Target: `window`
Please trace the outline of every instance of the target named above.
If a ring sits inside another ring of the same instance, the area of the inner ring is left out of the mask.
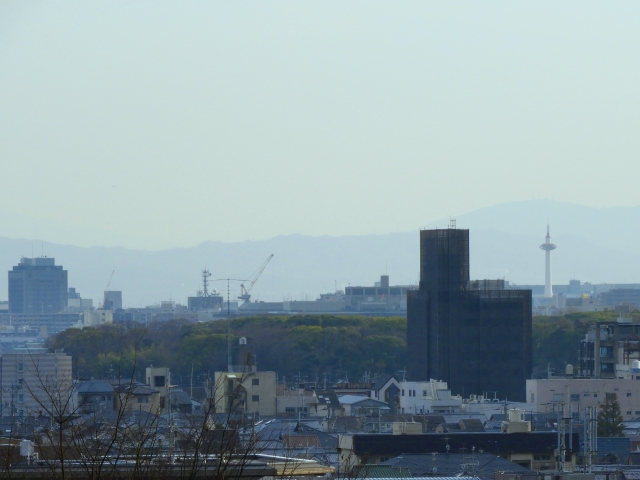
[[[608,400],[612,400],[616,397],[615,393],[607,393],[609,392],[605,393],[605,399]]]
[[[18,363],[18,371],[23,371],[24,369],[24,364],[22,363]]]
[[[18,397],[18,401],[20,402],[24,401],[24,396],[23,394],[19,394]]]
[[[564,399],[564,395],[561,393],[554,393],[552,398],[553,402],[562,402]]]
[[[626,396],[629,397],[633,396],[632,395],[631,392],[627,392]]]
[[[149,403],[149,398],[145,397],[138,397],[138,403]]]
[[[165,387],[165,376],[154,376],[154,386],[157,387]]]
[[[259,402],[259,395],[252,395],[252,401],[255,402]]]
[[[583,396],[586,397],[590,397],[591,393],[590,395],[590,392],[584,392]]]
[[[635,415],[640,415],[640,411],[635,411]]]
[[[531,398],[530,403],[535,403],[535,394],[533,393],[531,393]]]
[[[599,397],[598,396],[597,392],[596,394],[595,392],[593,396],[595,397],[593,398],[595,398]]]
[[[258,386],[259,384],[259,379],[255,378],[257,379],[252,379],[252,386]]]
[[[578,394],[570,394],[570,399],[572,402],[576,402],[580,400],[580,395]]]
[[[427,390],[423,390],[422,392],[422,396],[425,397],[427,397]]]
[[[402,389],[401,396],[404,396],[405,395],[404,390],[405,389]]]
[[[631,415],[632,413],[632,411],[627,411],[626,413],[627,415]]]

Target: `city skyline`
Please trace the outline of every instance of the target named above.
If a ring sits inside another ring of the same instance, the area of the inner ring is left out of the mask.
[[[200,270],[210,269],[214,278],[246,278],[273,252],[276,256],[254,289],[255,298],[265,301],[313,300],[320,294],[354,285],[369,285],[385,272],[389,273],[393,284],[416,284],[418,279],[415,231],[404,233],[338,237],[293,235],[276,237],[261,241],[228,243],[208,242],[189,248],[159,251],[96,247],[89,248],[46,242],[0,238],[0,266],[9,269],[21,257],[45,255],[55,258],[69,269],[69,285],[77,288],[82,295],[99,303],[110,275],[115,270],[112,288],[125,292],[124,300],[127,305],[147,305],[171,299],[184,303],[201,288]],[[544,254],[538,248],[549,211],[555,241],[562,248],[553,254],[554,284],[566,285],[573,279],[594,283],[637,283],[640,260],[635,248],[640,239],[640,230],[629,219],[640,214],[638,207],[597,209],[551,201],[510,202],[456,217],[458,228],[471,228],[473,239],[471,253],[474,259],[471,273],[473,278],[502,278],[519,285],[544,284]],[[443,228],[449,224],[450,218],[427,224],[424,228]],[[6,291],[6,279],[0,276],[0,301]],[[232,296],[240,295],[238,284],[231,284]],[[211,287],[220,290],[227,286],[217,281]],[[612,224],[625,226],[622,230],[609,228]]]

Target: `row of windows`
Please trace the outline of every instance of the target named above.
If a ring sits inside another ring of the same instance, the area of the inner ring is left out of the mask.
[[[408,396],[413,397],[417,397],[416,390],[407,390],[408,394]],[[427,397],[428,393],[427,390],[422,390],[422,395],[423,397]],[[401,394],[401,396],[405,396],[405,391],[406,390],[402,389]],[[376,395],[377,397],[377,393],[376,391]]]
[[[391,295],[396,296],[405,295],[408,289],[404,288],[399,288],[395,287],[391,288],[377,287],[379,288],[370,287],[372,288],[347,288],[346,293],[347,296],[372,296]]]
[[[564,394],[560,393],[553,393],[553,402],[562,402],[564,399]],[[580,394],[570,394],[570,401],[575,402],[580,401]],[[593,398],[598,398],[598,393],[596,392],[590,393],[592,392],[584,392],[582,395],[585,397],[589,397],[593,396]],[[613,399],[613,393],[605,392],[605,398],[609,399]],[[626,397],[632,397],[632,392],[626,392]],[[535,398],[534,394],[531,394],[531,401],[533,404]]]
[[[534,455],[534,460],[550,460],[551,458],[551,456],[549,455]]]
[[[286,407],[285,409],[285,413],[298,413],[296,412],[308,413],[308,408],[306,407]]]

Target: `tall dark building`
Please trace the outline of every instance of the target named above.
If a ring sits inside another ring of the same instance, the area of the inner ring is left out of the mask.
[[[22,258],[19,264],[8,272],[9,312],[13,314],[46,314],[62,312],[67,305],[68,289],[67,271],[60,266],[56,266],[54,258],[39,257],[41,258]]]
[[[525,380],[530,376],[532,368],[532,299],[530,290],[505,290],[502,280],[485,280],[469,282],[469,230],[437,229],[420,231],[420,289],[407,292],[408,371],[410,380],[423,380],[436,379],[446,381],[454,394],[469,395],[495,391],[500,398],[525,401]]]

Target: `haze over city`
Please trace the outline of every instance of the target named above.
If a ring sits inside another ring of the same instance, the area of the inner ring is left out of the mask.
[[[197,245],[202,242],[261,240],[284,234],[326,235],[377,234],[413,231],[437,220],[512,201],[546,198],[594,207],[638,205],[638,88],[640,65],[633,61],[639,46],[638,3],[387,2],[257,3],[135,2],[86,3],[80,2],[1,2],[0,13],[0,156],[4,160],[0,236],[83,246],[102,245],[154,250]]]

